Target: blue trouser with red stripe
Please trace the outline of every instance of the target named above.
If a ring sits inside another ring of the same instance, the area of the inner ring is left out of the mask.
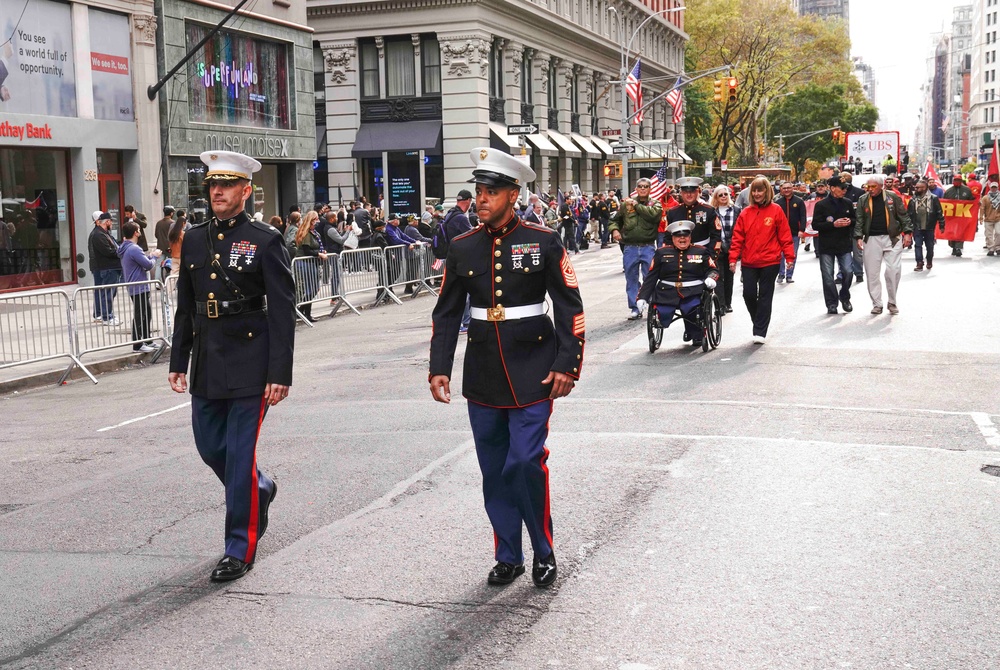
[[[495,560],[515,564],[523,562],[522,541],[522,524],[527,527],[535,557],[543,559],[553,552],[552,526],[549,504],[548,469],[546,463],[549,453],[545,445],[553,403],[549,400],[520,408],[495,408],[471,402],[467,404],[479,462],[482,473],[485,507],[494,530]]]
[[[209,465],[225,486],[226,513],[225,526],[225,554],[251,564],[254,560],[257,546],[260,500],[269,500],[274,483],[256,467],[256,446],[260,428],[268,407],[262,396],[212,400],[192,395],[193,430],[197,449],[204,462]]]

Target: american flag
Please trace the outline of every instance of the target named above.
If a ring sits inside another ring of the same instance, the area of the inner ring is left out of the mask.
[[[651,186],[649,198],[662,201],[667,191],[667,186],[666,182],[667,174],[667,166],[665,162],[650,180]],[[630,194],[630,198],[636,198],[638,194],[635,190]]]
[[[638,59],[632,71],[627,75],[626,84],[626,95],[633,101],[636,112],[632,122],[635,125],[641,124],[643,118],[642,107],[643,103],[640,73],[640,65],[641,59]]]
[[[680,123],[683,118],[683,96],[680,89],[681,79],[679,77],[674,87],[666,96],[666,102],[672,106],[673,112],[672,120],[674,124]]]

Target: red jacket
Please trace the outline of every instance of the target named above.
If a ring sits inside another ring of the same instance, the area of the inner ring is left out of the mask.
[[[786,264],[794,264],[795,252],[788,222],[780,206],[773,203],[763,208],[753,205],[743,209],[734,226],[729,259],[730,263],[742,262],[745,267],[760,268],[779,264],[782,252],[786,259]]]

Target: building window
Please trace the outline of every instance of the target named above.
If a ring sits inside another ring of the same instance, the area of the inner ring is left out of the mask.
[[[503,82],[503,52],[498,42],[495,40],[491,46],[489,58],[489,87],[490,97],[500,99],[504,99]]]
[[[439,44],[437,38],[428,38],[423,41],[422,52],[423,74],[422,89],[424,94],[441,94],[441,65]]]
[[[386,74],[387,84],[387,97],[406,97],[415,95],[415,58],[412,40],[407,36],[405,40],[394,39],[385,43]]]
[[[556,67],[554,63],[550,61],[547,72],[548,81],[548,87],[547,104],[550,109],[558,109],[558,98],[556,76]]]
[[[360,47],[361,89],[361,96],[364,98],[380,98],[379,68],[378,59],[378,50],[374,42],[363,42]]]
[[[65,150],[12,149],[4,148],[0,150],[0,190],[3,194],[3,220],[0,224],[0,291],[71,282],[75,273],[72,227],[70,218],[73,208],[70,198],[67,172],[68,156]]]
[[[521,103],[530,105],[533,104],[532,57],[525,53],[521,65],[520,83],[521,91]]]

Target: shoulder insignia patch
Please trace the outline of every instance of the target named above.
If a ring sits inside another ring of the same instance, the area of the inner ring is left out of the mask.
[[[564,251],[561,263],[561,267],[564,280],[567,287],[572,288],[578,288],[578,281],[574,269],[566,252]]]

